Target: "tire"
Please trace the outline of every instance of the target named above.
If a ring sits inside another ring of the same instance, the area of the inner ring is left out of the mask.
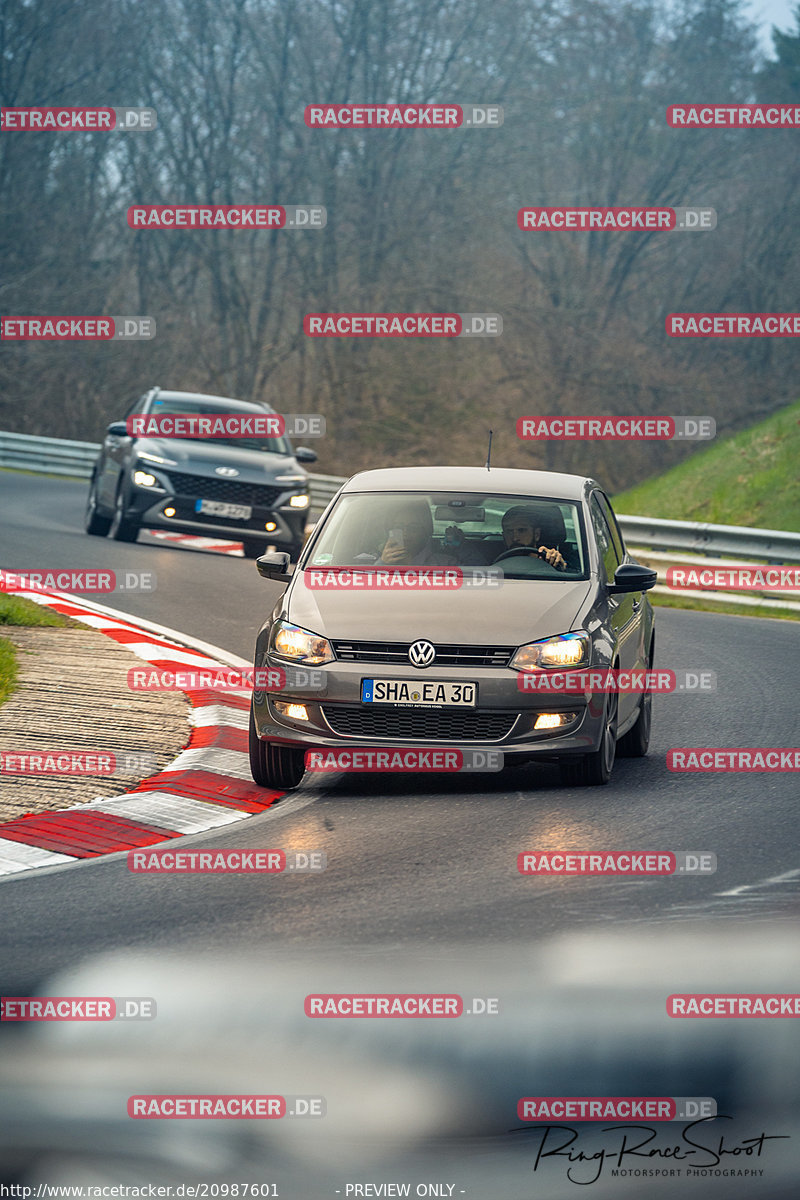
[[[111,518],[104,517],[98,514],[97,510],[96,487],[96,478],[93,477],[88,494],[84,520],[84,528],[86,533],[94,536],[105,537],[108,533],[112,522]]]
[[[647,755],[649,747],[652,719],[652,696],[649,692],[643,693],[638,716],[635,724],[619,741],[617,747],[617,755],[621,757],[639,758]],[[648,657],[648,670],[652,670],[654,659],[654,643],[651,639]]]
[[[591,753],[561,758],[559,764],[562,783],[568,786],[578,787],[585,786],[605,786],[609,781],[613,768],[616,752],[616,735],[618,711],[618,695],[614,691],[606,694],[603,723],[603,732],[599,749]]]
[[[287,791],[297,786],[305,773],[305,751],[285,747],[262,741],[257,735],[252,704],[251,702],[248,740],[251,775],[256,785],[281,791]]]
[[[647,755],[649,747],[652,715],[652,697],[650,692],[645,692],[642,696],[639,713],[635,724],[619,741],[617,745],[617,755],[621,757],[639,758]]]
[[[130,543],[136,542],[140,529],[139,523],[128,515],[124,495],[124,489],[121,483],[117,492],[114,515],[110,522],[110,535],[115,541]]]
[[[267,542],[254,542],[245,540],[243,543],[244,556],[249,559],[256,559],[266,552]]]

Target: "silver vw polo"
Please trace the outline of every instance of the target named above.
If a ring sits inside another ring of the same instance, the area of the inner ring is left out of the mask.
[[[287,554],[265,554],[256,562],[260,575],[288,585],[257,637],[249,738],[251,772],[257,784],[278,789],[294,788],[304,775],[307,751],[423,747],[502,752],[504,762],[532,760],[558,762],[565,784],[607,784],[617,754],[640,757],[648,750],[651,718],[650,692],[547,690],[558,672],[594,669],[644,670],[653,665],[655,614],[645,592],[656,583],[656,574],[630,559],[608,497],[594,480],[574,475],[513,469],[422,467],[360,472],[344,484],[319,521],[292,575]]]

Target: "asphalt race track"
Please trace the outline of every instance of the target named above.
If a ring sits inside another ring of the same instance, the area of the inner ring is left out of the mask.
[[[311,780],[267,812],[227,829],[181,839],[184,846],[323,850],[328,870],[305,876],[191,875],[135,876],[121,854],[71,867],[30,872],[0,881],[3,994],[34,993],[59,973],[100,970],[91,964],[108,960],[125,981],[102,994],[154,995],[187,985],[193,971],[228,972],[248,1028],[261,1028],[254,996],[322,991],[326,979],[371,993],[379,976],[398,992],[398,970],[440,992],[442,979],[465,994],[506,995],[513,1020],[524,1021],[524,973],[539,1001],[539,1029],[557,1030],[558,987],[621,988],[615,1013],[621,1021],[634,988],[654,987],[659,1011],[686,969],[699,991],[717,992],[727,970],[750,991],[800,990],[786,947],[798,908],[800,868],[796,858],[797,780],[790,774],[671,774],[664,761],[670,746],[797,746],[796,673],[800,623],[657,609],[657,665],[718,673],[717,693],[655,697],[651,751],[645,760],[618,760],[608,788],[562,788],[553,767],[528,767],[463,778],[371,775]],[[85,536],[81,526],[86,484],[0,471],[0,566],[13,569],[95,567],[156,572],[155,592],[97,597],[99,602],[211,643],[250,661],[256,629],[279,592],[246,559],[167,546],[145,535],[133,546]],[[515,870],[519,851],[553,847],[713,851],[719,860],[716,875],[667,879],[523,878]],[[763,1027],[747,1035],[750,1049],[771,1025],[785,1041],[794,1022],[704,1022],[704,1053],[713,1043],[708,1026]],[[225,1020],[224,1007],[196,1029],[213,1056]],[[396,1040],[393,1071],[408,1061],[410,1035],[389,1032],[381,1050]],[[356,1038],[353,1027],[392,1026],[392,1022],[331,1022],[337,1037]],[[700,1078],[692,1094],[676,1067],[671,1094],[715,1095]],[[278,1012],[276,1029],[304,1044],[290,1018]],[[310,1166],[306,1196],[329,1194]],[[712,987],[700,984],[705,961],[717,961]],[[593,1094],[632,1094],[621,1084],[598,1086]],[[463,1054],[480,1057],[487,1043],[479,1038]],[[495,1174],[494,1196],[534,1194],[499,1188]],[[784,1196],[773,1174],[772,1190],[747,1194]],[[716,1080],[721,1095],[732,1078],[723,1071]],[[561,1196],[555,1179],[541,1195]],[[357,1037],[376,1048],[369,1028]],[[77,983],[58,994],[78,993]]]

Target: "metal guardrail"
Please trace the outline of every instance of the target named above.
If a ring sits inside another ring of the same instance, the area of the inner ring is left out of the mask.
[[[100,448],[100,443],[76,441],[12,433],[0,432],[0,468],[18,469],[38,473],[59,475],[74,478],[89,479]],[[310,474],[311,512],[322,513],[345,479],[333,476]]]
[[[617,514],[625,538],[631,545],[656,550],[676,550],[696,554],[734,555],[783,563],[800,563],[800,533],[726,525],[675,521]],[[93,443],[0,432],[0,466],[47,474],[54,474],[88,479],[100,445]],[[345,481],[344,477],[310,474],[311,513],[321,513]]]

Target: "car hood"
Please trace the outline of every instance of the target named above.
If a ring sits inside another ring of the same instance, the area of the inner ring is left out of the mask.
[[[307,474],[291,455],[273,454],[200,440],[140,438],[135,444],[136,453],[154,455],[176,464],[178,469],[207,475],[220,466],[234,467],[239,473],[239,478],[251,482],[261,481],[276,474],[293,474],[305,478]],[[169,472],[169,465],[163,464],[163,469]]]
[[[424,638],[436,643],[517,645],[570,631],[594,584],[592,580],[564,581],[505,580],[501,588],[463,588],[451,591],[380,592],[368,590],[319,590],[306,587],[301,571],[292,583],[288,599],[289,621],[331,639],[403,642]]]

